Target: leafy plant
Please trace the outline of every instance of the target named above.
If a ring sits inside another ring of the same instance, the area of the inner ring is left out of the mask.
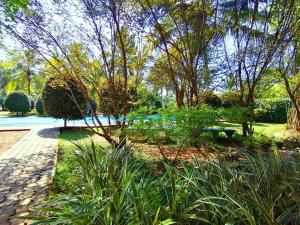
[[[0,105],[2,109],[4,105],[4,99],[2,98],[0,98]]]
[[[223,107],[227,108],[234,107],[239,107],[240,105],[240,97],[238,93],[234,92],[231,92],[227,91],[229,92],[224,92],[220,94],[220,99],[221,97]]]
[[[133,122],[128,131],[130,136],[140,134],[143,140],[147,140],[148,142],[157,143],[161,142],[168,143],[175,143],[180,144],[184,142],[187,145],[198,145],[204,141],[201,137],[203,133],[201,129],[214,126],[217,123],[218,115],[217,111],[206,105],[202,105],[196,108],[172,109],[163,110],[159,111],[157,115],[153,115],[151,116],[143,114],[140,110],[138,113],[132,113],[129,118]]]
[[[219,108],[217,107],[222,107],[222,100],[218,97],[220,96],[216,95],[213,91],[206,91],[200,94],[202,95],[200,95],[201,103],[203,103],[209,105],[209,106]]]
[[[86,103],[83,95],[79,89],[76,85],[76,81],[71,79],[67,81],[63,80],[58,77],[51,77],[46,83],[44,88],[42,92],[42,100],[44,108],[45,113],[55,118],[61,118],[65,120],[65,127],[66,125],[66,121],[69,120],[82,119],[85,114],[86,107]]]
[[[77,159],[77,172],[76,176],[77,182],[73,182],[72,191],[50,200],[39,208],[41,215],[34,217],[25,217],[38,221],[32,224],[110,224],[120,225],[125,224],[205,224],[276,225],[280,224],[295,225],[300,223],[300,192],[299,179],[300,169],[298,160],[288,161],[280,157],[276,148],[268,156],[251,156],[245,153],[240,154],[244,160],[234,164],[228,163],[222,160],[209,160],[203,163],[196,161],[189,163],[182,162],[179,168],[168,164],[163,164],[161,172],[153,176],[153,169],[158,169],[153,165],[141,160],[133,155],[129,149],[112,147],[104,148],[93,144],[91,145],[77,145],[74,153]]]
[[[11,92],[6,98],[4,102],[4,108],[8,109],[11,112],[17,112],[17,115],[20,111],[23,114],[30,111],[30,107],[31,107],[29,98],[25,93],[16,91],[17,92]]]
[[[36,110],[39,114],[43,114],[44,112],[44,106],[43,105],[41,96],[39,96],[36,102],[35,106]]]

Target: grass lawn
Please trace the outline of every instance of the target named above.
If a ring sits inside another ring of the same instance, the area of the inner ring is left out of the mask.
[[[263,134],[271,137],[278,132],[283,131],[286,129],[287,125],[285,124],[266,123],[254,123],[253,127],[256,134]],[[241,135],[242,133],[242,129],[240,124],[229,123],[225,122],[222,127],[230,127],[236,129]]]
[[[56,195],[56,193],[67,193],[71,190],[68,189],[77,181],[76,177],[77,169],[76,171],[77,165],[77,159],[75,155],[70,153],[77,150],[74,144],[85,145],[91,145],[91,138],[100,145],[104,147],[109,145],[107,141],[99,136],[94,134],[93,132],[87,129],[80,129],[78,130],[73,130],[61,132],[58,139],[58,144],[59,150],[58,161],[52,189],[52,194]]]

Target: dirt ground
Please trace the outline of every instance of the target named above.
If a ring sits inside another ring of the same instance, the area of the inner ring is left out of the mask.
[[[7,131],[3,132],[0,132],[0,155],[4,153],[6,151],[14,144],[22,138],[28,131]]]

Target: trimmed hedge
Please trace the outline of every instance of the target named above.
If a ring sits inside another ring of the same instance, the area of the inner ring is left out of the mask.
[[[44,113],[44,109],[41,96],[39,96],[35,104],[35,106],[37,113],[42,114]]]
[[[275,101],[277,102],[273,102],[268,106],[264,108],[258,108],[254,110],[254,121],[257,122],[277,123],[286,123],[287,121],[287,110],[289,110],[290,106],[289,102],[283,101]]]
[[[239,107],[240,105],[240,97],[239,93],[235,92],[227,91],[229,92],[224,92],[220,94],[220,97],[222,101],[222,104],[224,108]]]
[[[65,81],[60,78],[56,77],[51,77],[46,83],[43,89],[42,94],[42,100],[44,108],[45,113],[52,117],[57,118],[64,119],[65,121],[70,120],[82,119],[86,111],[86,103],[83,95],[79,89],[76,85],[76,81],[72,79]]]
[[[11,112],[15,112],[18,114],[20,111],[22,114],[30,111],[31,103],[29,98],[27,94],[23,93],[24,92],[14,91],[16,92],[11,92],[7,97],[4,102],[4,108],[5,108]]]

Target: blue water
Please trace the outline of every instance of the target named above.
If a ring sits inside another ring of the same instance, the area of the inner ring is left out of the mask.
[[[22,127],[43,126],[50,126],[48,127],[57,126],[63,126],[64,124],[64,120],[62,119],[55,119],[50,117],[32,116],[27,116],[23,117],[0,117],[0,128],[3,127]],[[82,126],[86,125],[84,121],[85,120],[72,120],[67,122],[68,127],[69,126]],[[109,124],[108,119],[109,118],[102,115],[99,115],[98,117],[100,121],[101,121],[103,125],[107,125]],[[93,121],[92,117],[86,117],[85,119],[89,125],[93,126]],[[110,123],[114,124],[114,120],[112,118]],[[98,125],[96,121],[96,125]]]

